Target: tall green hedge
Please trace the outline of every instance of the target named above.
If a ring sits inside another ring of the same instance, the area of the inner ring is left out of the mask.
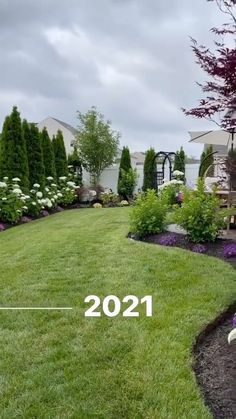
[[[25,189],[27,189],[29,185],[28,176],[29,178],[29,172],[27,156],[26,144],[22,129],[21,118],[16,106],[14,106],[12,111],[10,115],[6,117],[4,122],[3,127],[1,138],[1,144],[0,167],[0,177],[2,178],[5,176],[12,178],[17,177],[21,179],[21,186]]]
[[[156,171],[155,152],[154,148],[150,148],[146,153],[145,157],[144,166],[144,170],[143,187],[143,191],[147,191],[147,189],[155,189],[156,187],[156,181],[155,177]]]
[[[30,188],[37,182],[43,188],[45,184],[45,173],[43,159],[43,154],[42,150],[41,137],[38,129],[35,124],[30,124],[24,119],[22,126],[25,139],[26,143],[28,159],[29,171],[29,178]]]
[[[44,127],[41,133],[40,132],[42,146],[43,158],[45,173],[45,177],[52,177],[56,179],[55,160],[53,147],[52,142],[48,134],[46,127]]]
[[[68,168],[66,152],[64,142],[62,131],[58,130],[57,135],[53,137],[52,141],[55,159],[55,166],[57,178],[68,175]]]

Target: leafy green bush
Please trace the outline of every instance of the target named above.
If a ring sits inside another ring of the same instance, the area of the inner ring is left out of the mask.
[[[163,232],[164,228],[164,224],[167,211],[167,206],[160,197],[157,197],[155,190],[151,189],[152,190],[147,190],[147,192],[139,195],[132,210],[130,217],[131,225],[131,231],[138,234],[142,237],[146,235],[146,234]]]
[[[119,196],[111,191],[109,192],[103,192],[100,194],[100,198],[103,204],[103,205],[108,206],[115,206],[117,205],[119,200]]]
[[[138,177],[136,169],[132,169],[132,168],[127,171],[121,169],[121,176],[118,182],[118,188],[120,195],[124,197],[125,198],[132,198],[135,186],[137,181],[137,177]]]
[[[196,191],[186,189],[184,192],[184,199],[181,207],[177,209],[174,216],[175,222],[187,231],[188,236],[190,240],[197,243],[200,242],[212,242],[216,239],[224,225],[224,218],[227,211],[220,209],[220,201],[215,192],[210,193],[206,193],[204,189],[204,181],[199,179]]]

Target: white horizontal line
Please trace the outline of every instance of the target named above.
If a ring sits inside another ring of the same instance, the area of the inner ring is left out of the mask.
[[[70,307],[0,307],[0,310],[71,310],[74,308]]]

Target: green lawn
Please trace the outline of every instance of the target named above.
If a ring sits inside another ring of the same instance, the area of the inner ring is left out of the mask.
[[[72,306],[74,310],[49,312],[41,311],[1,311],[0,406],[0,418],[99,418],[120,419],[125,418],[198,419],[211,417],[203,402],[191,368],[191,348],[195,337],[203,326],[235,299],[235,271],[227,264],[219,260],[177,249],[166,248],[129,240],[125,237],[129,229],[128,218],[129,208],[89,209],[68,211],[8,230],[0,234],[0,262],[1,306]],[[122,299],[125,295],[132,294],[141,297],[150,294],[154,297],[154,317],[145,317],[142,305],[140,318],[124,318],[120,315],[114,318],[84,318],[86,304],[82,301],[89,293],[103,297],[112,293]]]

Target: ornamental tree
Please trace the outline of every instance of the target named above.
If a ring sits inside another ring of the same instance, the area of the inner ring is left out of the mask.
[[[52,143],[47,131],[46,127],[45,126],[40,134],[42,146],[43,158],[45,173],[45,177],[49,177],[50,176],[54,178],[56,178],[55,164],[55,160],[53,148]]]
[[[147,191],[147,189],[155,189],[156,187],[156,181],[155,177],[156,169],[155,155],[155,151],[152,147],[146,152],[145,157],[144,166],[143,173],[144,171],[143,186],[143,191]]]
[[[29,178],[30,188],[37,182],[43,188],[45,184],[45,174],[44,170],[43,157],[41,139],[37,126],[33,123],[29,124],[25,119],[22,124],[23,133],[26,143],[27,153],[28,157],[29,173]]]
[[[208,76],[208,80],[204,83],[198,83],[204,94],[204,98],[200,100],[199,105],[189,110],[183,109],[184,113],[189,116],[193,116],[199,118],[205,118],[215,122],[223,128],[233,130],[236,126],[236,112],[234,113],[236,109],[236,50],[235,46],[236,24],[235,10],[236,0],[206,0],[209,1],[214,1],[220,10],[229,17],[230,21],[219,28],[212,28],[211,30],[220,40],[215,41],[215,49],[211,50],[204,45],[199,45],[197,41],[192,38],[192,49],[196,57],[196,62]],[[220,122],[216,121],[213,117],[218,114]]]
[[[23,135],[22,130],[20,114],[18,111],[16,106],[14,106],[11,114],[6,117],[3,127],[1,138],[0,170],[0,174],[1,178],[5,176],[12,178],[16,177],[20,178],[22,187],[28,189],[28,179],[29,173],[25,139]]]
[[[101,174],[105,168],[109,167],[114,161],[118,151],[119,140],[120,134],[111,128],[111,122],[104,119],[104,115],[97,111],[96,107],[92,107],[88,112],[84,114],[78,111],[78,116],[79,122],[77,139],[76,144],[77,145],[83,166],[90,174],[93,185],[98,185]]]
[[[62,133],[59,129],[56,136],[53,136],[52,143],[54,152],[55,162],[55,166],[57,178],[68,175],[68,169],[66,152],[64,142],[63,135]]]

